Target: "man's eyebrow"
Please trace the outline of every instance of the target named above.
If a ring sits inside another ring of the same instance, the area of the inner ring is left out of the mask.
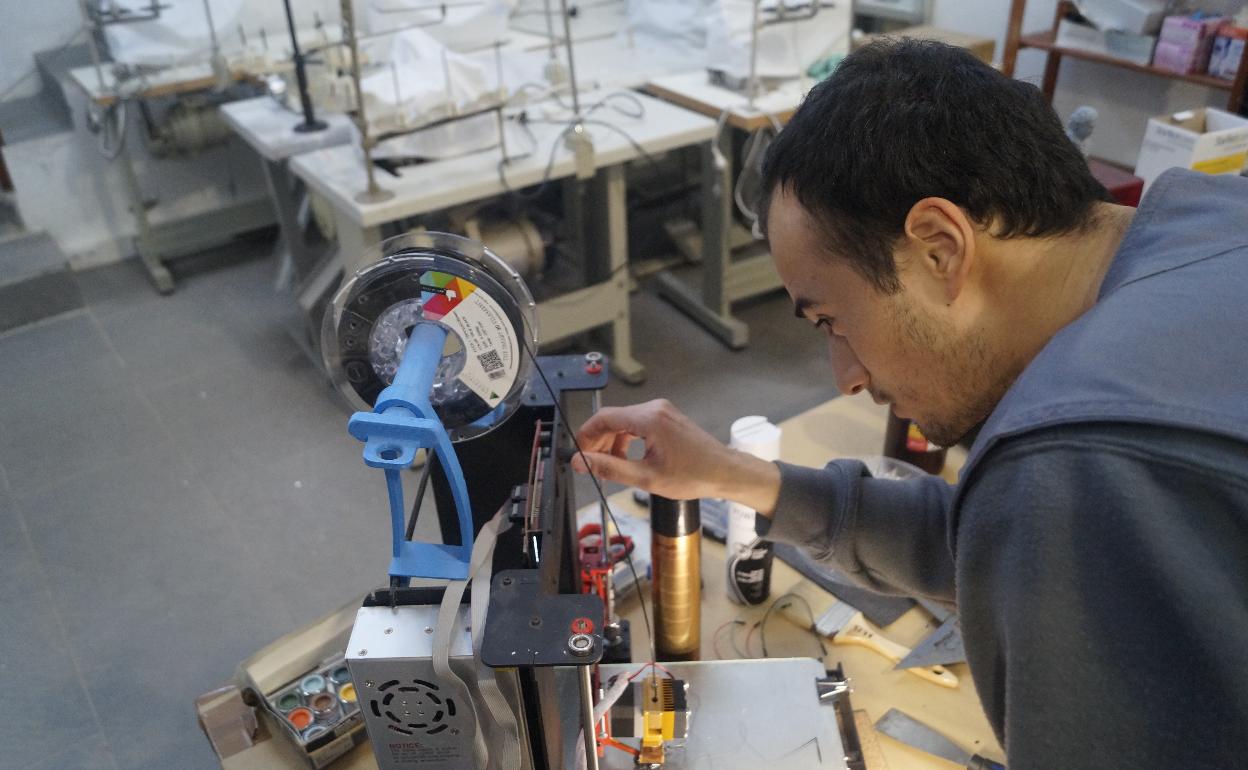
[[[813,303],[811,300],[801,297],[794,299],[794,314],[796,318],[805,320],[805,313]]]

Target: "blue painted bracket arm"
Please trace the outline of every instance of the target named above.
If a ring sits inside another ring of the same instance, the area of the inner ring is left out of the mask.
[[[448,435],[429,403],[429,395],[448,331],[436,324],[422,323],[413,328],[393,383],[379,395],[373,412],[356,412],[348,422],[349,433],[364,443],[363,457],[366,465],[385,470],[392,526],[393,552],[389,573],[392,578],[467,579],[474,536],[470,504],[463,472]],[[405,534],[406,509],[400,473],[411,467],[420,448],[436,455],[448,481],[457,511],[461,546],[407,540]]]

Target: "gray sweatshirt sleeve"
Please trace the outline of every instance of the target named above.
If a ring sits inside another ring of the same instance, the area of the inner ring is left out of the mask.
[[[778,462],[783,482],[768,539],[804,548],[817,560],[836,567],[867,587],[883,593],[925,597],[949,603],[954,601],[954,563],[949,544],[947,520],[954,488],[937,476],[904,481],[872,478],[864,463],[854,460],[837,460],[818,470]]]

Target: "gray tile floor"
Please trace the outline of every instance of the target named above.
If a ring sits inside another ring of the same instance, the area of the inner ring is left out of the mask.
[[[7,768],[209,768],[217,764],[195,721],[192,699],[228,679],[237,663],[267,642],[383,582],[389,544],[384,489],[365,466],[325,383],[285,334],[285,304],[271,289],[273,269],[262,244],[251,244],[227,267],[182,274],[173,297],[157,297],[134,262],[76,275],[87,307],[0,335],[0,713],[0,766]],[[781,420],[834,395],[819,337],[793,318],[782,294],[742,309],[756,339],[746,352],[730,352],[644,289],[633,297],[636,356],[649,366],[649,380],[638,388],[613,382],[603,400],[616,405],[665,395],[723,439],[733,418],[758,412]]]

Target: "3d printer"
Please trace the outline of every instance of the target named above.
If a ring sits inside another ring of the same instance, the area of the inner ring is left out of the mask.
[[[345,654],[377,763],[382,770],[550,769],[643,766],[759,766],[748,753],[738,752],[744,765],[715,763],[715,753],[749,737],[744,725],[775,721],[768,733],[797,747],[785,767],[848,767],[832,706],[822,706],[834,688],[815,660],[733,661],[672,665],[631,663],[629,626],[616,617],[609,572],[613,548],[581,549],[568,462],[577,450],[562,404],[569,393],[600,391],[607,379],[606,362],[598,355],[537,357],[536,305],[517,272],[479,243],[451,235],[421,232],[383,242],[374,262],[344,284],[326,315],[322,343],[326,365],[341,392],[357,408],[348,431],[364,444],[364,462],[384,472],[389,496],[393,543],[388,585],[371,593],[358,614]],[[403,477],[423,453],[436,502],[442,543],[415,541],[414,518],[427,485],[422,481],[410,508]],[[748,697],[760,707],[757,716],[743,712],[738,701],[753,680],[760,687]],[[598,534],[610,532],[605,498]]]

